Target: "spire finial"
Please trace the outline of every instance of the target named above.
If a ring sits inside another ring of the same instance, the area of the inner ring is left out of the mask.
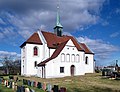
[[[60,7],[59,8],[60,3],[59,0],[58,0],[57,9],[57,15],[56,26],[58,26],[62,27],[61,23],[60,22],[60,14],[59,16],[60,10],[59,11]]]
[[[57,11],[56,24],[54,28],[54,33],[58,36],[62,36],[62,33],[63,27],[60,22],[60,17],[59,12],[60,14],[60,9],[59,4],[60,6],[59,2],[60,4],[59,0],[58,0],[57,7]]]

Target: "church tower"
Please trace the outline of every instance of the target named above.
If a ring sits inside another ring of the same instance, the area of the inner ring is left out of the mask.
[[[56,35],[61,37],[62,35],[63,27],[60,22],[59,7],[58,5],[57,7],[57,13],[56,24],[54,28],[54,32]]]

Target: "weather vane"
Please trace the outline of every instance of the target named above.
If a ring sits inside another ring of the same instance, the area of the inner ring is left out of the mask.
[[[58,1],[57,4],[57,8],[59,11],[60,0],[56,0]]]

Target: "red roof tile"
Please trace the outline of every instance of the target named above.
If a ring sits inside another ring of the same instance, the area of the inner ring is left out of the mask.
[[[78,44],[83,48],[86,54],[94,54],[87,46],[86,44],[82,43]]]
[[[53,59],[57,57],[63,49],[68,41],[66,41],[58,45],[56,50],[54,52],[51,57],[38,64],[38,66],[43,66],[48,62]]]
[[[47,46],[50,48],[54,48],[55,49],[58,44],[59,46],[59,44],[68,40],[68,38],[64,37],[60,37],[53,33],[47,32],[42,31],[42,33],[44,37],[47,42]]]
[[[42,31],[43,37],[44,35],[46,42],[47,40],[47,46],[50,48],[54,48],[55,49],[57,45],[58,45],[70,39],[71,39],[73,43],[79,51],[83,51],[83,50],[80,46],[76,39],[74,37],[70,36],[64,36],[60,37],[53,33],[47,32]]]
[[[35,32],[31,37],[20,46],[22,48],[25,44],[26,46],[26,43],[34,44],[38,44],[42,45],[42,43],[37,32]]]

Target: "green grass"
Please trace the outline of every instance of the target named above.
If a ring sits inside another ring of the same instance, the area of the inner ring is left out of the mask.
[[[87,74],[82,76],[68,77],[61,78],[51,79],[53,78],[48,79],[44,79],[33,77],[25,77],[19,76],[19,78],[21,81],[17,84],[22,85],[22,79],[26,79],[31,80],[42,82],[51,83],[53,85],[59,85],[59,87],[65,87],[67,88],[67,92],[120,92],[120,86],[119,88],[120,82],[120,80],[114,80],[102,77],[100,73],[96,74]],[[5,91],[4,90],[1,86],[0,88],[0,92],[14,92],[12,91]],[[35,88],[31,87],[35,90],[37,91],[35,92],[45,92],[37,88]],[[1,91],[1,87],[2,89],[3,91]],[[8,90],[10,90],[9,88]]]
[[[14,90],[6,87],[0,84],[0,92],[16,92]]]

